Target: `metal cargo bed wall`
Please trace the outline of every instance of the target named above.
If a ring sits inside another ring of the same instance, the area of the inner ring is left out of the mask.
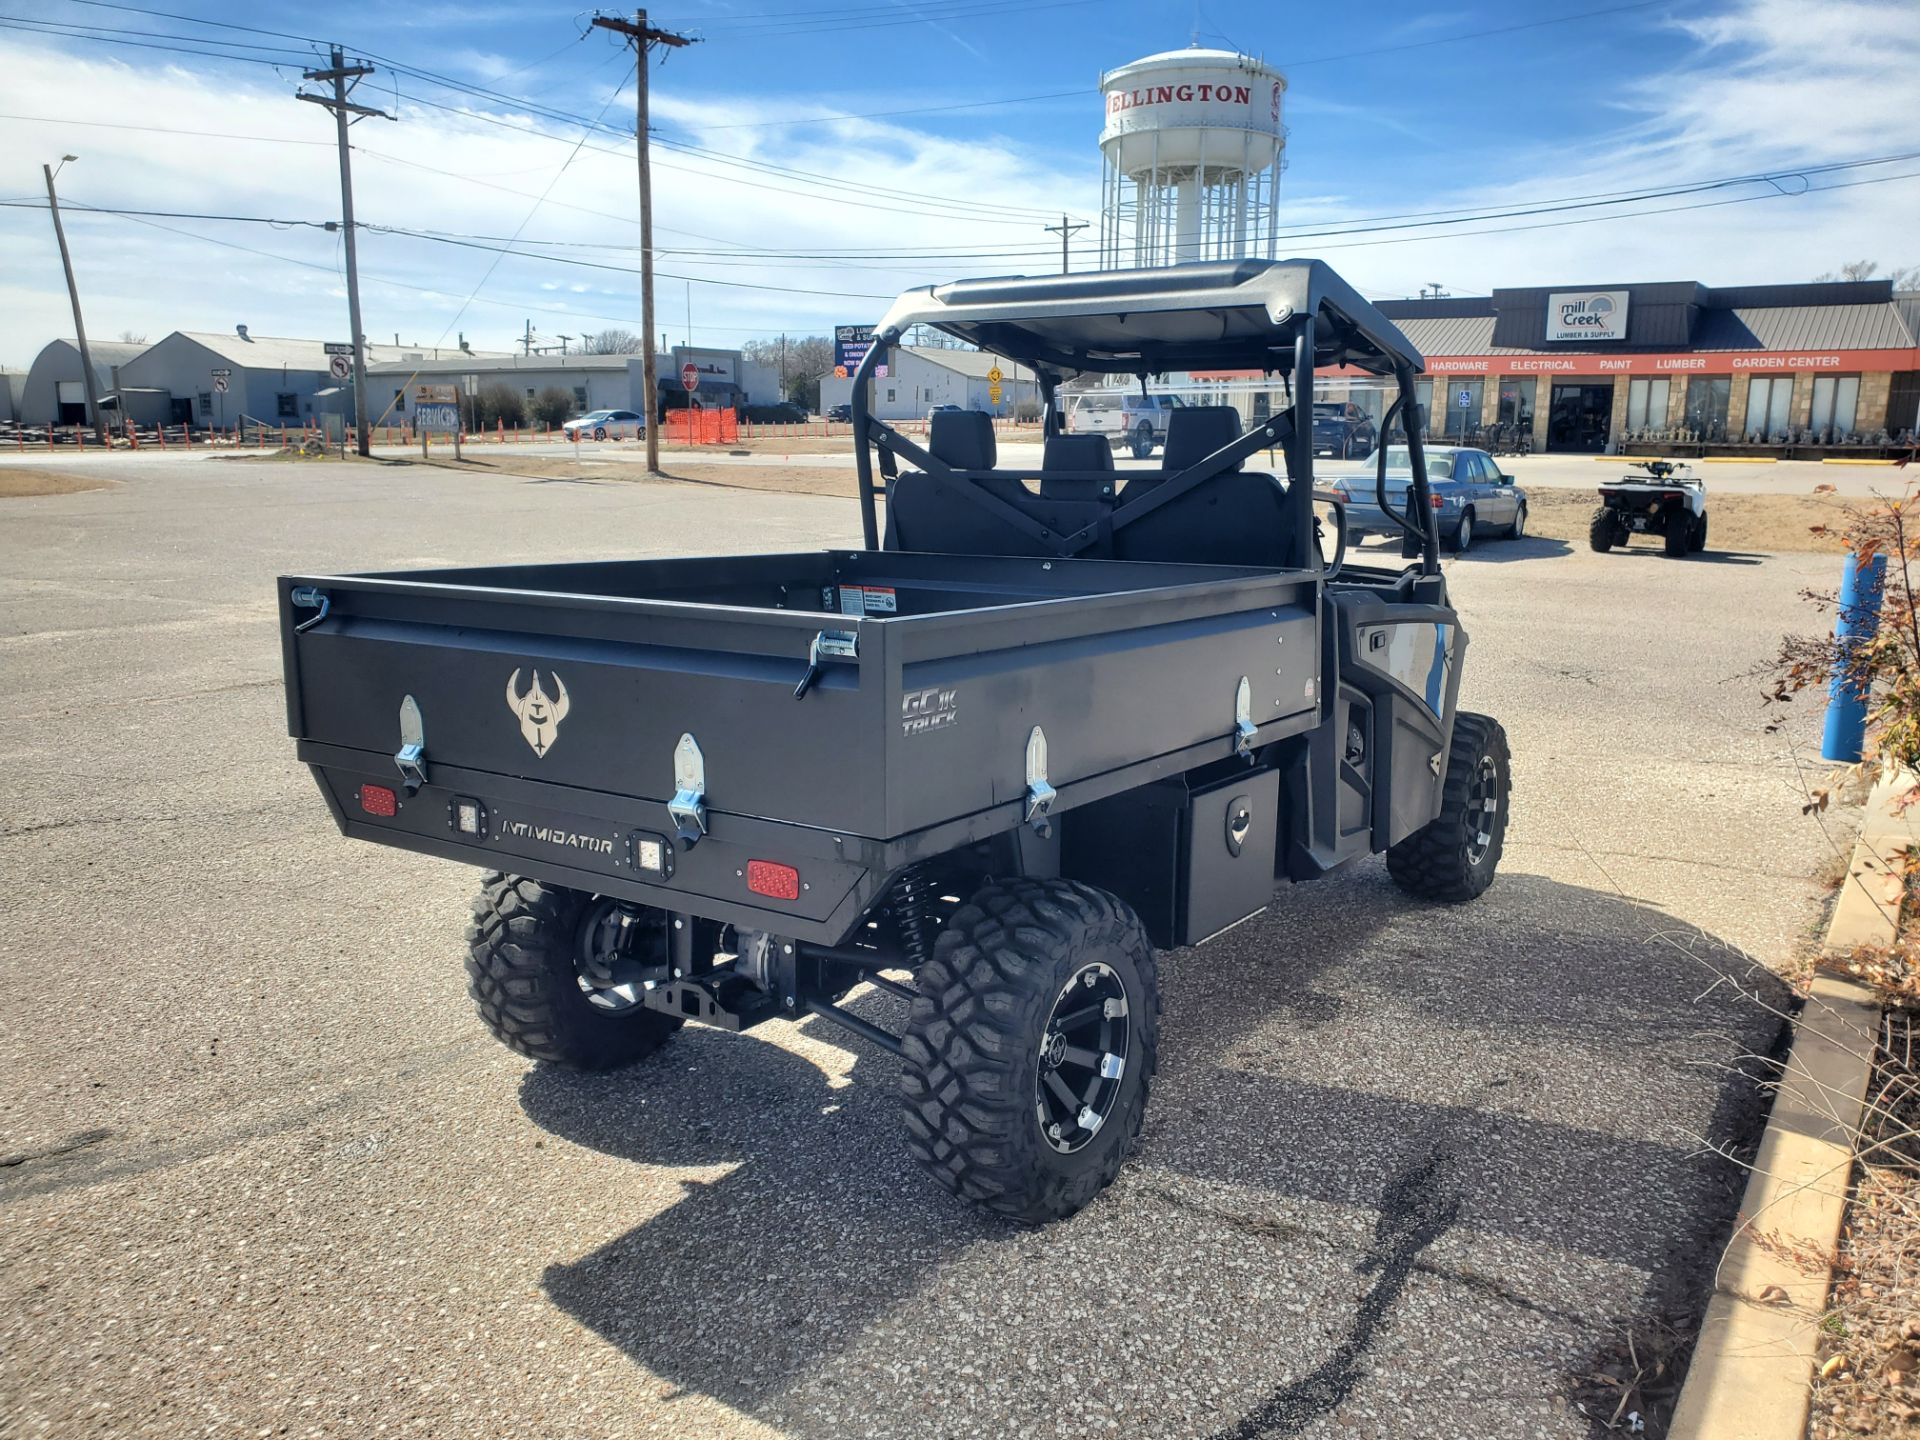
[[[405,696],[421,709],[427,764],[631,798],[664,822],[680,735],[693,733],[704,756],[706,806],[716,816],[757,817],[884,843],[919,833],[926,844],[956,843],[1018,823],[1027,786],[1026,747],[1034,726],[1046,731],[1050,782],[1065,805],[1231,753],[1240,676],[1261,743],[1312,723],[1318,647],[1315,576],[1090,562],[899,556],[884,564],[1031,573],[1054,586],[1077,565],[1158,583],[1152,588],[1038,598],[973,596],[974,608],[876,617],[820,611],[817,589],[794,609],[595,594],[609,567],[544,567],[542,591],[499,587],[526,581],[512,570],[455,572],[409,580],[346,576],[282,582],[291,730],[301,741],[357,752],[391,774]],[[536,749],[514,710],[538,675],[543,699],[566,710]],[[856,636],[858,658],[825,661],[801,699],[793,696],[822,630]],[[296,584],[326,591],[330,611],[303,634],[287,597]],[[634,562],[621,573],[672,578],[686,562]],[[724,570],[789,558],[761,556],[728,563]],[[891,861],[920,846],[889,846]]]

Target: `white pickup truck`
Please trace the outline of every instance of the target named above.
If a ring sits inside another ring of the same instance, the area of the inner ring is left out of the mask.
[[[1065,424],[1067,434],[1107,434],[1116,446],[1127,445],[1136,458],[1145,458],[1164,440],[1170,415],[1184,404],[1178,396],[1142,394],[1114,389],[1084,392],[1068,397]]]

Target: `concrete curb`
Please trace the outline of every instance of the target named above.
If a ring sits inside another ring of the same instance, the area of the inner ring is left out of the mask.
[[[1870,1081],[1882,1007],[1868,986],[1823,974],[1813,982],[1753,1167],[1735,1233],[1719,1266],[1714,1290],[1669,1432],[1671,1440],[1804,1440],[1809,1419],[1811,1380],[1851,1178],[1851,1156]],[[1903,885],[1894,860],[1915,841],[1912,823],[1887,814],[1896,782],[1882,781],[1868,801],[1866,822],[1826,935],[1825,953],[1845,956],[1861,945],[1891,943],[1897,932]]]

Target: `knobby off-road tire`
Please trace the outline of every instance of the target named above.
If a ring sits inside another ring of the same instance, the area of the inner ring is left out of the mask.
[[[1696,518],[1691,537],[1690,548],[1695,553],[1700,553],[1705,550],[1708,536],[1708,518],[1704,513]]]
[[[1695,527],[1691,516],[1687,516],[1683,523],[1676,527],[1670,523],[1662,537],[1664,552],[1668,557],[1683,557],[1693,552],[1692,539]]]
[[[1039,1224],[1073,1215],[1111,1182],[1138,1138],[1156,1060],[1160,1003],[1154,952],[1139,919],[1126,905],[1107,893],[1068,880],[991,880],[952,915],[920,973],[903,1043],[902,1084],[910,1151],[952,1193],[1025,1223]],[[1076,1094],[1085,1085],[1104,1109],[1089,1139],[1075,1126],[1049,1136],[1047,1070]],[[1108,1094],[1093,1072],[1055,1053],[1085,1047],[1093,1023],[1110,1061],[1117,1048],[1124,1067]],[[1097,1007],[1109,1015],[1113,994],[1124,994],[1125,1016],[1100,1022],[1062,1023]],[[1084,991],[1092,1004],[1062,1010]]]
[[[615,1012],[595,1006],[581,986],[576,961],[581,931],[596,898],[586,893],[496,872],[485,872],[467,934],[469,993],[481,1018],[496,1038],[522,1055],[574,1071],[606,1071],[631,1065],[653,1053],[682,1024],[677,1018],[636,1006]]]
[[[1492,717],[1463,711],[1456,718],[1440,812],[1430,823],[1387,851],[1388,873],[1403,890],[1421,898],[1457,904],[1478,897],[1493,882],[1502,850],[1510,796],[1510,767],[1508,745],[1503,728]]]
[[[1591,550],[1601,553],[1607,552],[1617,543],[1622,543],[1612,510],[1603,505],[1594,514],[1590,522],[1589,541]]]

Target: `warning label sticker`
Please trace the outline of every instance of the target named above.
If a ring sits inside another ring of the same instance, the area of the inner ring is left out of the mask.
[[[887,614],[897,613],[897,596],[894,587],[841,585],[837,608],[839,613],[850,615]]]

